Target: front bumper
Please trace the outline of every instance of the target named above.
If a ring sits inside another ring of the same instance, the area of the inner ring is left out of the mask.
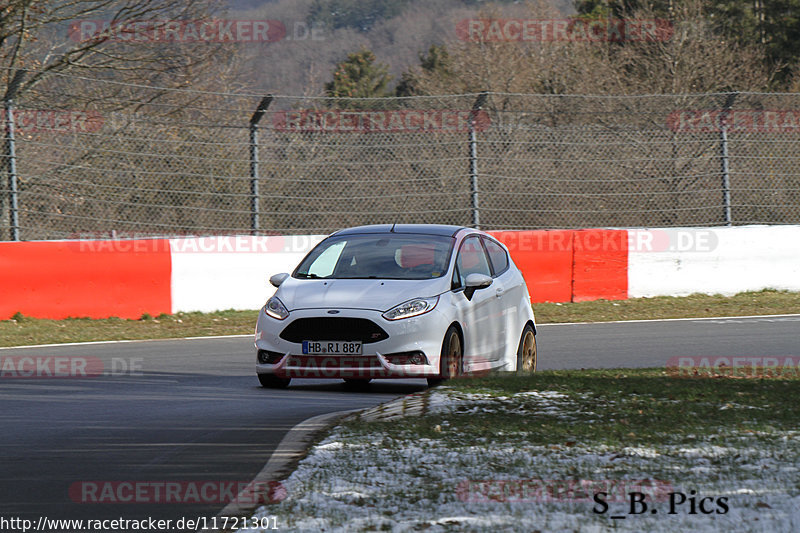
[[[272,364],[256,361],[257,374],[273,374],[279,377],[296,378],[333,378],[348,379],[413,378],[435,377],[440,375],[439,358],[444,335],[451,322],[437,309],[419,316],[393,321],[385,320],[378,311],[357,309],[340,309],[336,316],[342,318],[358,318],[371,320],[388,334],[388,338],[375,342],[365,342],[362,346],[362,354],[341,356],[329,355],[320,356],[302,355],[302,342],[291,342],[281,338],[280,334],[292,321],[303,318],[317,318],[327,316],[328,309],[293,310],[287,319],[280,321],[267,316],[262,309],[259,314],[255,342],[256,349],[273,353]],[[394,354],[422,352],[427,359],[427,364],[393,364]],[[323,339],[328,340],[348,340],[344,339]]]

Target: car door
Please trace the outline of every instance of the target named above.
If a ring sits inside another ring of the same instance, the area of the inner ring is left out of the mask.
[[[507,354],[515,354],[521,332],[521,319],[518,307],[520,301],[524,299],[526,291],[522,278],[515,271],[510,268],[510,262],[507,251],[496,241],[490,237],[482,236],[483,241],[493,273],[494,281],[492,287],[497,300],[498,323],[497,328],[500,346],[500,358]]]
[[[479,235],[472,235],[464,239],[457,254],[452,283],[453,288],[457,293],[453,301],[459,310],[465,343],[465,371],[490,368],[492,362],[498,359],[500,353],[498,343],[500,337],[497,330],[500,321],[498,315],[500,308],[493,281],[492,286],[475,291],[471,299],[467,299],[464,289],[467,275],[477,273],[492,276],[490,264]]]

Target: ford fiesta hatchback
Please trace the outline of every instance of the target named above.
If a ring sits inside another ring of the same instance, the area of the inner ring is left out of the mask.
[[[430,386],[462,374],[492,370],[535,371],[537,357],[534,315],[525,281],[502,244],[482,231],[458,226],[397,224],[357,227],[335,232],[312,249],[293,272],[273,275],[269,281],[278,289],[259,312],[255,337],[258,379],[264,387],[287,387],[292,378],[337,378],[353,383],[365,383],[377,378],[427,378]]]

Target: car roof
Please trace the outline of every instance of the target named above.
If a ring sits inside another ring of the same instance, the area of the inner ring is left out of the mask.
[[[338,231],[334,235],[365,234],[396,233],[411,234],[425,234],[429,235],[454,236],[460,231],[470,229],[462,226],[431,224],[378,224],[349,228]]]

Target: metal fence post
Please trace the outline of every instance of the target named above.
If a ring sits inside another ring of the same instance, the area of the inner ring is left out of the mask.
[[[723,108],[720,119],[720,145],[723,199],[723,215],[726,226],[732,226],[732,221],[730,187],[729,159],[728,146],[728,138],[727,134],[729,113],[738,94],[736,91],[728,95]]]
[[[471,200],[472,224],[474,228],[480,229],[479,206],[478,180],[477,175],[477,150],[476,125],[478,114],[486,102],[488,96],[488,92],[483,92],[478,95],[470,113],[469,124],[469,164],[470,180]]]
[[[6,138],[6,149],[9,197],[9,210],[10,240],[15,241],[20,241],[20,235],[18,205],[18,180],[16,166],[15,143],[15,135],[13,111],[13,101],[7,98],[4,103]]]
[[[251,179],[250,183],[251,207],[250,205],[251,215],[251,231],[252,235],[258,235],[260,225],[259,214],[260,216],[259,201],[260,197],[258,179],[259,172],[258,165],[258,127],[257,123],[250,122],[250,136],[250,175]]]
[[[728,153],[727,124],[723,118],[720,137],[721,144],[722,187],[723,191],[723,215],[726,227],[732,225],[730,190],[729,160]]]
[[[250,173],[251,183],[251,189],[250,193],[251,197],[251,231],[252,235],[258,235],[260,226],[260,213],[259,200],[260,196],[258,179],[259,175],[258,146],[258,123],[261,119],[271,103],[273,99],[273,95],[267,95],[262,99],[250,120],[249,125]]]

